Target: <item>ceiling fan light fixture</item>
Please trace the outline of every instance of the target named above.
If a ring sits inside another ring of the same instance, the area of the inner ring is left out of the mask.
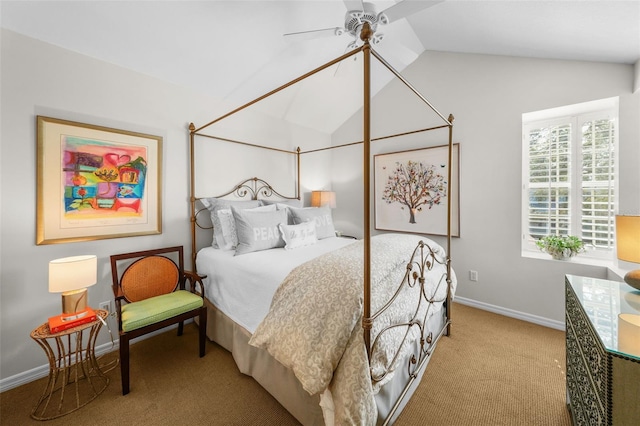
[[[382,13],[378,14],[377,19],[378,23],[385,25],[389,24],[389,19],[385,13],[384,12],[380,12]]]
[[[362,2],[363,10],[351,10],[346,12],[344,26],[345,30],[358,39],[360,35],[361,28],[364,23],[368,23],[374,32],[376,31],[378,20],[378,15],[373,4],[366,2]]]

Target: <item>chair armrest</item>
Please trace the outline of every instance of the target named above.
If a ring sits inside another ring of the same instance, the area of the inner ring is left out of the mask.
[[[203,274],[199,274],[195,272],[188,270],[184,270],[185,276],[187,275],[191,275],[201,278],[199,279],[203,279],[207,277],[207,275]]]
[[[207,277],[204,275],[200,275],[195,273],[191,271],[184,270],[185,281],[189,281],[189,289],[192,293],[197,294],[203,298],[205,297],[204,286],[202,279]],[[196,288],[197,285],[199,288],[199,292]]]

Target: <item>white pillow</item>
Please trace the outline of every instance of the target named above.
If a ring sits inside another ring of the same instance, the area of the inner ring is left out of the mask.
[[[282,210],[276,211],[258,211],[242,210],[232,206],[231,210],[234,217],[238,240],[235,255],[239,255],[257,251],[280,247],[284,247],[284,243],[278,227],[282,223],[286,223],[286,212]]]
[[[222,233],[222,240],[218,239],[218,248],[224,250],[229,250],[234,249],[237,244],[237,237],[235,225],[235,221],[232,214],[231,209],[223,209],[217,211],[218,220],[220,224],[220,229]]]
[[[251,208],[261,206],[261,201],[257,200],[230,200],[211,197],[213,198],[204,198],[200,199],[201,203],[209,210],[213,227],[212,247],[219,248],[220,244],[224,245],[222,230],[217,211],[223,209],[229,209],[232,205],[243,208]]]
[[[223,209],[217,210],[217,213],[220,225],[220,229],[222,233],[222,238],[218,238],[218,248],[225,250],[235,250],[238,244],[238,238],[234,218],[231,209]],[[262,206],[249,209],[244,209],[242,210],[257,211],[276,211],[276,205],[269,205],[267,206]]]
[[[279,227],[283,238],[285,242],[285,249],[288,250],[311,245],[317,243],[316,230],[316,226],[314,222],[306,222],[298,225],[292,225],[280,224]]]
[[[277,200],[261,199],[260,201],[265,205],[280,204],[284,206],[290,206],[300,208],[303,206],[302,201],[297,199],[281,200]]]
[[[285,210],[287,213],[287,225],[291,225],[295,224],[293,216],[290,208],[294,207],[290,204],[278,203],[276,203],[277,210]],[[301,208],[303,207],[298,207]]]
[[[323,207],[311,208],[297,208],[289,207],[288,209],[292,215],[294,224],[298,224],[310,221],[315,223],[316,227],[316,235],[318,240],[331,237],[335,237],[335,229],[333,224],[331,210],[327,205]]]

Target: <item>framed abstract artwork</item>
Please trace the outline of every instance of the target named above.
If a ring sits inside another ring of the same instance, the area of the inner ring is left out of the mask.
[[[37,218],[36,245],[50,244],[155,234],[162,233],[161,194],[162,137],[46,117],[37,116]]]
[[[448,145],[376,155],[374,156],[375,218],[375,229],[406,232],[421,234],[447,235],[447,210],[448,196],[451,201],[451,235],[459,238],[459,144],[453,144],[452,149],[451,180],[451,194],[447,189],[449,171],[448,166]]]

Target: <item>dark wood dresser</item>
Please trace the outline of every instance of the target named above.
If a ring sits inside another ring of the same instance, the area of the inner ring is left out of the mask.
[[[636,349],[640,333],[640,328],[628,330],[625,323],[619,328],[619,314],[640,315],[640,292],[622,282],[568,275],[565,277],[566,295],[566,352],[567,374],[567,402],[574,425],[608,425],[625,426],[640,425],[640,352]]]

